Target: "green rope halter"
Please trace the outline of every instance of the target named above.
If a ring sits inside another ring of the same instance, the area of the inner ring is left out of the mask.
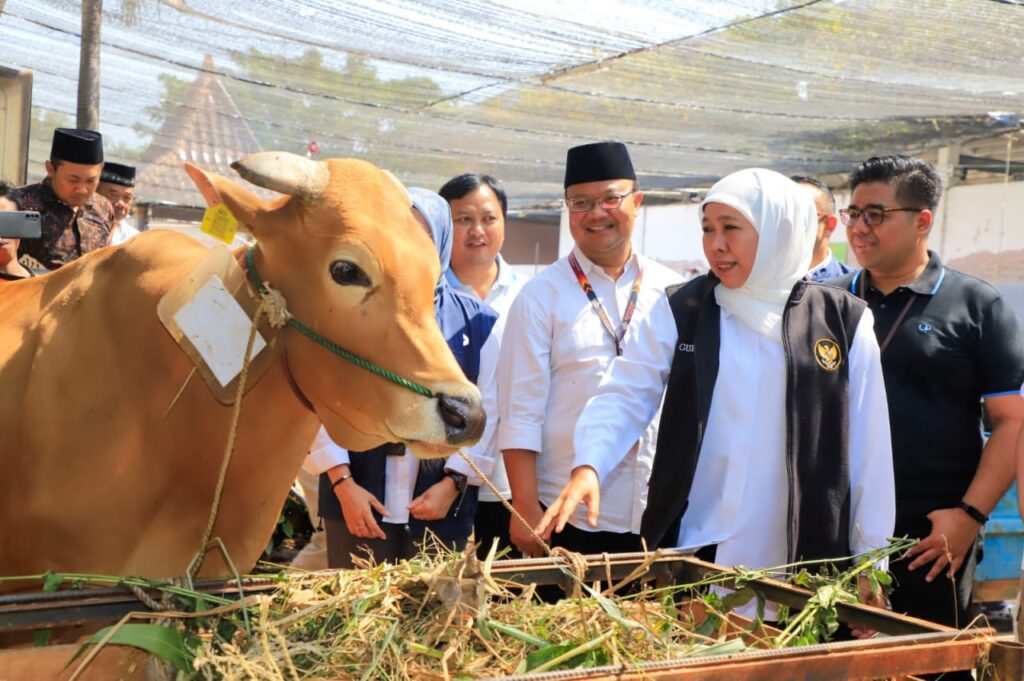
[[[288,325],[308,338],[331,352],[383,378],[423,396],[430,398],[435,396],[431,390],[421,385],[400,376],[342,348],[314,331],[289,315],[287,319]],[[254,246],[250,246],[246,252],[246,261],[250,276],[253,285],[261,295],[267,294],[268,290],[257,271],[254,260]]]

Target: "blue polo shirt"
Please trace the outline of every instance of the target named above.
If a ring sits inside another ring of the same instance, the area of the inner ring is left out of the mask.
[[[830,282],[866,300],[875,317],[874,329],[880,346],[912,296],[909,308],[881,358],[889,409],[896,487],[896,535],[931,531],[926,515],[934,509],[953,507],[963,497],[977,469],[982,451],[982,400],[987,397],[1016,394],[1024,381],[1024,338],[1015,315],[996,289],[983,281],[944,266],[935,252],[929,252],[929,263],[916,281],[884,295],[872,286],[870,273],[862,269]]]

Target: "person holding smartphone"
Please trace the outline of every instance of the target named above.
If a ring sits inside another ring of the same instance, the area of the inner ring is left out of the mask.
[[[20,239],[0,235],[0,280],[4,281],[17,280],[33,276],[32,272],[18,261],[18,251],[20,244]],[[19,207],[15,199],[16,189],[12,183],[0,180],[0,211],[18,211]]]

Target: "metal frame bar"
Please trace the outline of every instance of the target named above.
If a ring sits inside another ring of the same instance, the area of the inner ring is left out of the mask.
[[[18,632],[113,623],[130,612],[148,611],[147,607],[125,588],[117,587],[106,587],[50,592],[34,592],[18,593],[0,596],[0,633]],[[240,598],[239,590],[236,581],[211,580],[196,583],[195,591],[225,598]],[[245,579],[242,583],[244,595],[255,594],[272,591],[276,586],[276,581],[268,579]],[[159,600],[161,594],[160,590],[152,589],[148,593]]]
[[[853,681],[906,676],[912,674],[937,673],[974,668],[977,660],[989,649],[992,637],[983,630],[967,632],[935,632],[920,635],[822,644],[785,649],[757,650],[740,654],[644,663],[633,666],[611,666],[578,671],[570,670],[542,674],[502,677],[505,681],[631,681],[641,679],[719,681],[776,681],[781,678],[790,681],[818,681],[822,679],[841,678]]]

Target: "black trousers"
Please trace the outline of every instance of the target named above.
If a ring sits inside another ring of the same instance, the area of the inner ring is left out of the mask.
[[[552,533],[550,545],[554,547],[560,547],[582,554],[616,553],[637,552],[642,550],[641,536],[637,534],[601,531],[597,532],[588,532],[567,524],[561,533]],[[560,586],[544,585],[537,588],[537,596],[546,603],[555,603],[566,597],[566,593]],[[627,587],[625,593],[629,593],[638,588],[640,583],[636,582]],[[609,586],[602,580],[600,589]]]
[[[423,549],[420,539],[412,536],[407,525],[383,522],[379,523],[387,539],[365,539],[356,537],[349,532],[344,520],[324,519],[328,554],[328,568],[354,569],[353,554],[359,557],[364,557],[369,553],[378,564],[386,561],[392,563],[412,558]],[[466,539],[447,542],[450,547],[460,551],[465,547]]]
[[[620,553],[642,551],[643,545],[639,534],[602,531],[592,532],[579,529],[568,523],[561,533],[553,533],[551,537],[551,546],[560,547],[583,554]]]
[[[506,549],[510,551],[505,554],[504,558],[517,558],[521,556],[520,552],[512,545],[510,538],[510,523],[512,519],[511,514],[500,501],[486,501],[480,500],[478,504],[474,527],[474,537],[477,544],[477,556],[481,561],[486,558],[494,541],[498,541],[497,554]]]
[[[963,563],[952,580],[941,573],[932,583],[924,581],[931,564],[910,571],[906,568],[913,560],[902,560],[889,564],[893,576],[894,589],[890,597],[892,608],[895,613],[905,614],[952,627],[964,628],[971,622],[972,616],[971,602],[980,538],[976,538],[974,545],[969,549]],[[973,678],[970,672],[951,672],[941,675],[942,681],[969,681]],[[895,535],[908,534],[913,537],[922,533],[905,533],[898,527]],[[922,678],[938,678],[938,675],[929,675]]]

